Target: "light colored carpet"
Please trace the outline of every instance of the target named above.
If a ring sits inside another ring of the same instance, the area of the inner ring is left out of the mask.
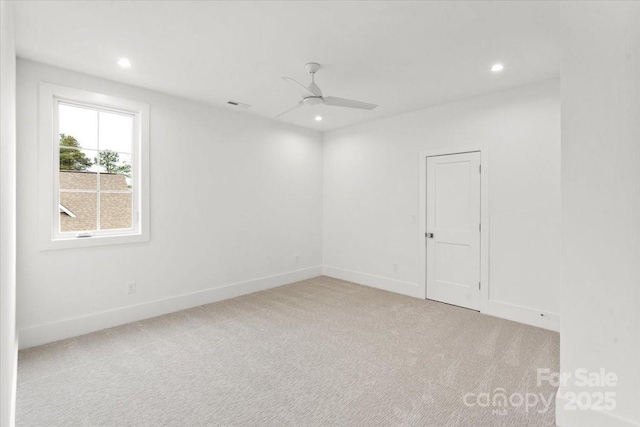
[[[246,426],[292,425],[305,426],[319,425],[524,426],[554,426],[554,404],[547,411],[518,405],[518,399],[503,407],[467,407],[463,401],[476,402],[475,397],[503,388],[508,396],[514,393],[556,394],[553,387],[536,385],[536,367],[558,371],[558,334],[447,305],[406,297],[326,277],[318,278],[119,327],[19,352],[17,426],[184,426],[223,425]]]

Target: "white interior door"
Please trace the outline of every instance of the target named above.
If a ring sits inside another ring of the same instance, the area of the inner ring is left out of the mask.
[[[481,225],[480,204],[481,185],[480,176],[480,152],[427,157],[427,217],[426,256],[427,298],[476,310],[480,309],[480,229]]]

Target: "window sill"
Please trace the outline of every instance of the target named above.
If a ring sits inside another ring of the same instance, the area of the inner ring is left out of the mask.
[[[132,232],[131,234],[109,235],[85,237],[78,238],[78,237],[54,239],[44,242],[40,246],[40,250],[50,250],[63,249],[78,248],[119,244],[136,243],[149,241],[148,233]]]

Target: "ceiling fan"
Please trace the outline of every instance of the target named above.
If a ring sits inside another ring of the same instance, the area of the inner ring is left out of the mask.
[[[305,66],[311,75],[312,82],[306,86],[289,77],[282,77],[282,79],[294,86],[299,92],[302,97],[301,101],[295,105],[283,111],[274,117],[278,117],[303,106],[311,106],[323,104],[325,105],[358,109],[371,110],[377,107],[377,105],[354,100],[330,96],[324,96],[321,90],[315,82],[315,74],[321,67],[319,63],[309,62]]]

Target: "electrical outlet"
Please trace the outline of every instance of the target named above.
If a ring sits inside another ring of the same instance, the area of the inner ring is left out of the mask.
[[[398,270],[398,264],[394,262],[393,264],[392,262],[392,267],[394,272],[397,272]]]
[[[299,262],[299,255],[295,255],[294,260],[295,264],[298,264]]]
[[[416,222],[416,216],[415,214],[411,214],[410,217],[410,223],[413,224]]]
[[[136,283],[134,282],[132,282],[128,284],[128,294],[132,294],[136,293]]]

